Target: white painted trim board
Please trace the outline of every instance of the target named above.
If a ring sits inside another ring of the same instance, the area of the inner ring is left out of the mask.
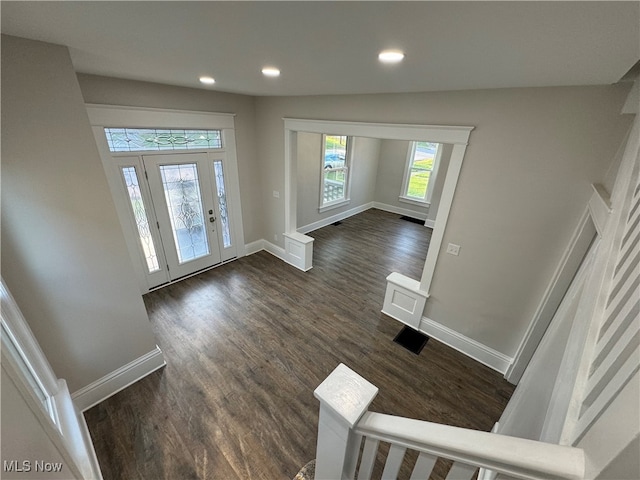
[[[410,217],[426,221],[427,217],[427,213],[417,211],[379,202],[373,202],[373,208],[388,212]]]
[[[78,390],[71,395],[73,401],[79,411],[83,412],[103,401],[153,372],[166,365],[163,353],[156,344],[156,348],[149,352],[82,388]]]
[[[590,209],[586,208],[573,233],[568,245],[563,253],[559,262],[517,350],[511,365],[505,374],[505,378],[512,384],[518,384],[524,372],[540,342],[582,262],[596,233],[595,223],[590,222]]]
[[[422,317],[419,328],[419,331],[443,343],[477,361],[503,374],[506,372],[513,359],[477,341],[463,335],[445,326],[426,317]]]
[[[373,207],[373,202],[369,202],[342,212],[322,219],[297,229],[298,233],[306,234],[352,216],[363,212]]]
[[[297,231],[300,233],[306,234],[345,219],[373,208],[387,212],[424,220],[427,227],[433,228],[434,222],[427,219],[427,214],[421,212],[374,201],[362,205],[312,223],[298,228]]]

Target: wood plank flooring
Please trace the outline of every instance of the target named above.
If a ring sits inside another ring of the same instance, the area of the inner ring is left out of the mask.
[[[149,294],[143,297],[158,341],[168,365],[93,408],[85,414],[105,480],[134,479],[291,479],[306,462],[315,457],[318,404],[312,392],[341,361],[380,388],[371,410],[481,430],[492,429],[514,389],[499,374],[431,339],[418,357],[392,341],[402,325],[380,313],[386,284],[385,278],[392,270],[420,279],[431,230],[386,212],[370,210],[310,234],[315,238],[314,268],[305,274],[262,251]],[[439,478],[444,471],[442,466],[435,474]]]

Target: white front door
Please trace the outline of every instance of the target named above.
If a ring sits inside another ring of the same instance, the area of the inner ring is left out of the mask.
[[[169,279],[173,280],[220,263],[221,257],[217,227],[217,214],[214,202],[214,179],[210,172],[206,153],[144,155],[142,159],[148,180],[152,200],[169,273]]]
[[[114,197],[122,222],[127,242],[133,249],[140,260],[136,265],[144,278],[147,288],[151,289],[237,257],[236,244],[225,176],[225,153],[212,151],[192,153],[147,153],[135,156],[113,156],[110,161],[114,169],[109,169]]]

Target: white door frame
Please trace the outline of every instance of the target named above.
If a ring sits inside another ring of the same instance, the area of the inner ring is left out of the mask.
[[[297,132],[319,133],[377,138],[453,144],[453,149],[448,167],[438,212],[420,283],[420,290],[428,296],[446,227],[447,222],[469,137],[474,127],[468,126],[454,126],[372,123],[284,118],[285,186],[284,190],[285,216],[285,235],[295,235],[297,228],[296,168],[297,164]]]
[[[226,159],[224,167],[230,217],[232,221],[232,237],[237,250],[237,259],[245,255],[244,237],[236,150],[234,114],[201,112],[138,107],[85,104],[100,156],[106,169],[110,164],[113,155],[109,150],[104,131],[104,127],[159,128],[168,128],[221,130]],[[129,235],[125,235],[129,253],[135,265],[134,269],[142,293],[147,293],[149,289],[143,264],[138,253],[138,248]],[[110,189],[114,192],[113,179],[107,174]],[[136,151],[129,154],[136,155]]]

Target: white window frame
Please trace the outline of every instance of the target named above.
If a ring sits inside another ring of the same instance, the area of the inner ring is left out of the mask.
[[[410,182],[411,173],[411,169],[414,161],[415,153],[418,141],[411,141],[409,145],[407,157],[405,165],[405,169],[401,193],[399,197],[399,201],[412,204],[429,207],[431,203],[432,196],[442,154],[442,144],[437,142],[437,148],[431,173],[424,198],[423,199],[412,197],[408,195],[408,190]]]
[[[74,479],[89,479],[102,480],[101,472],[84,418],[76,409],[73,403],[65,381],[56,377],[50,365],[5,283],[0,278],[1,322],[1,352],[3,373],[11,380],[56,450],[60,453],[62,462]]]
[[[350,202],[350,196],[352,157],[354,137],[348,135],[322,134],[321,139],[320,177],[320,195],[318,212],[320,213],[349,204]],[[346,144],[345,163],[343,167],[329,169],[332,171],[344,171],[345,178],[344,187],[344,198],[324,203],[325,174],[327,171],[325,167],[326,136],[342,136],[346,137]]]

